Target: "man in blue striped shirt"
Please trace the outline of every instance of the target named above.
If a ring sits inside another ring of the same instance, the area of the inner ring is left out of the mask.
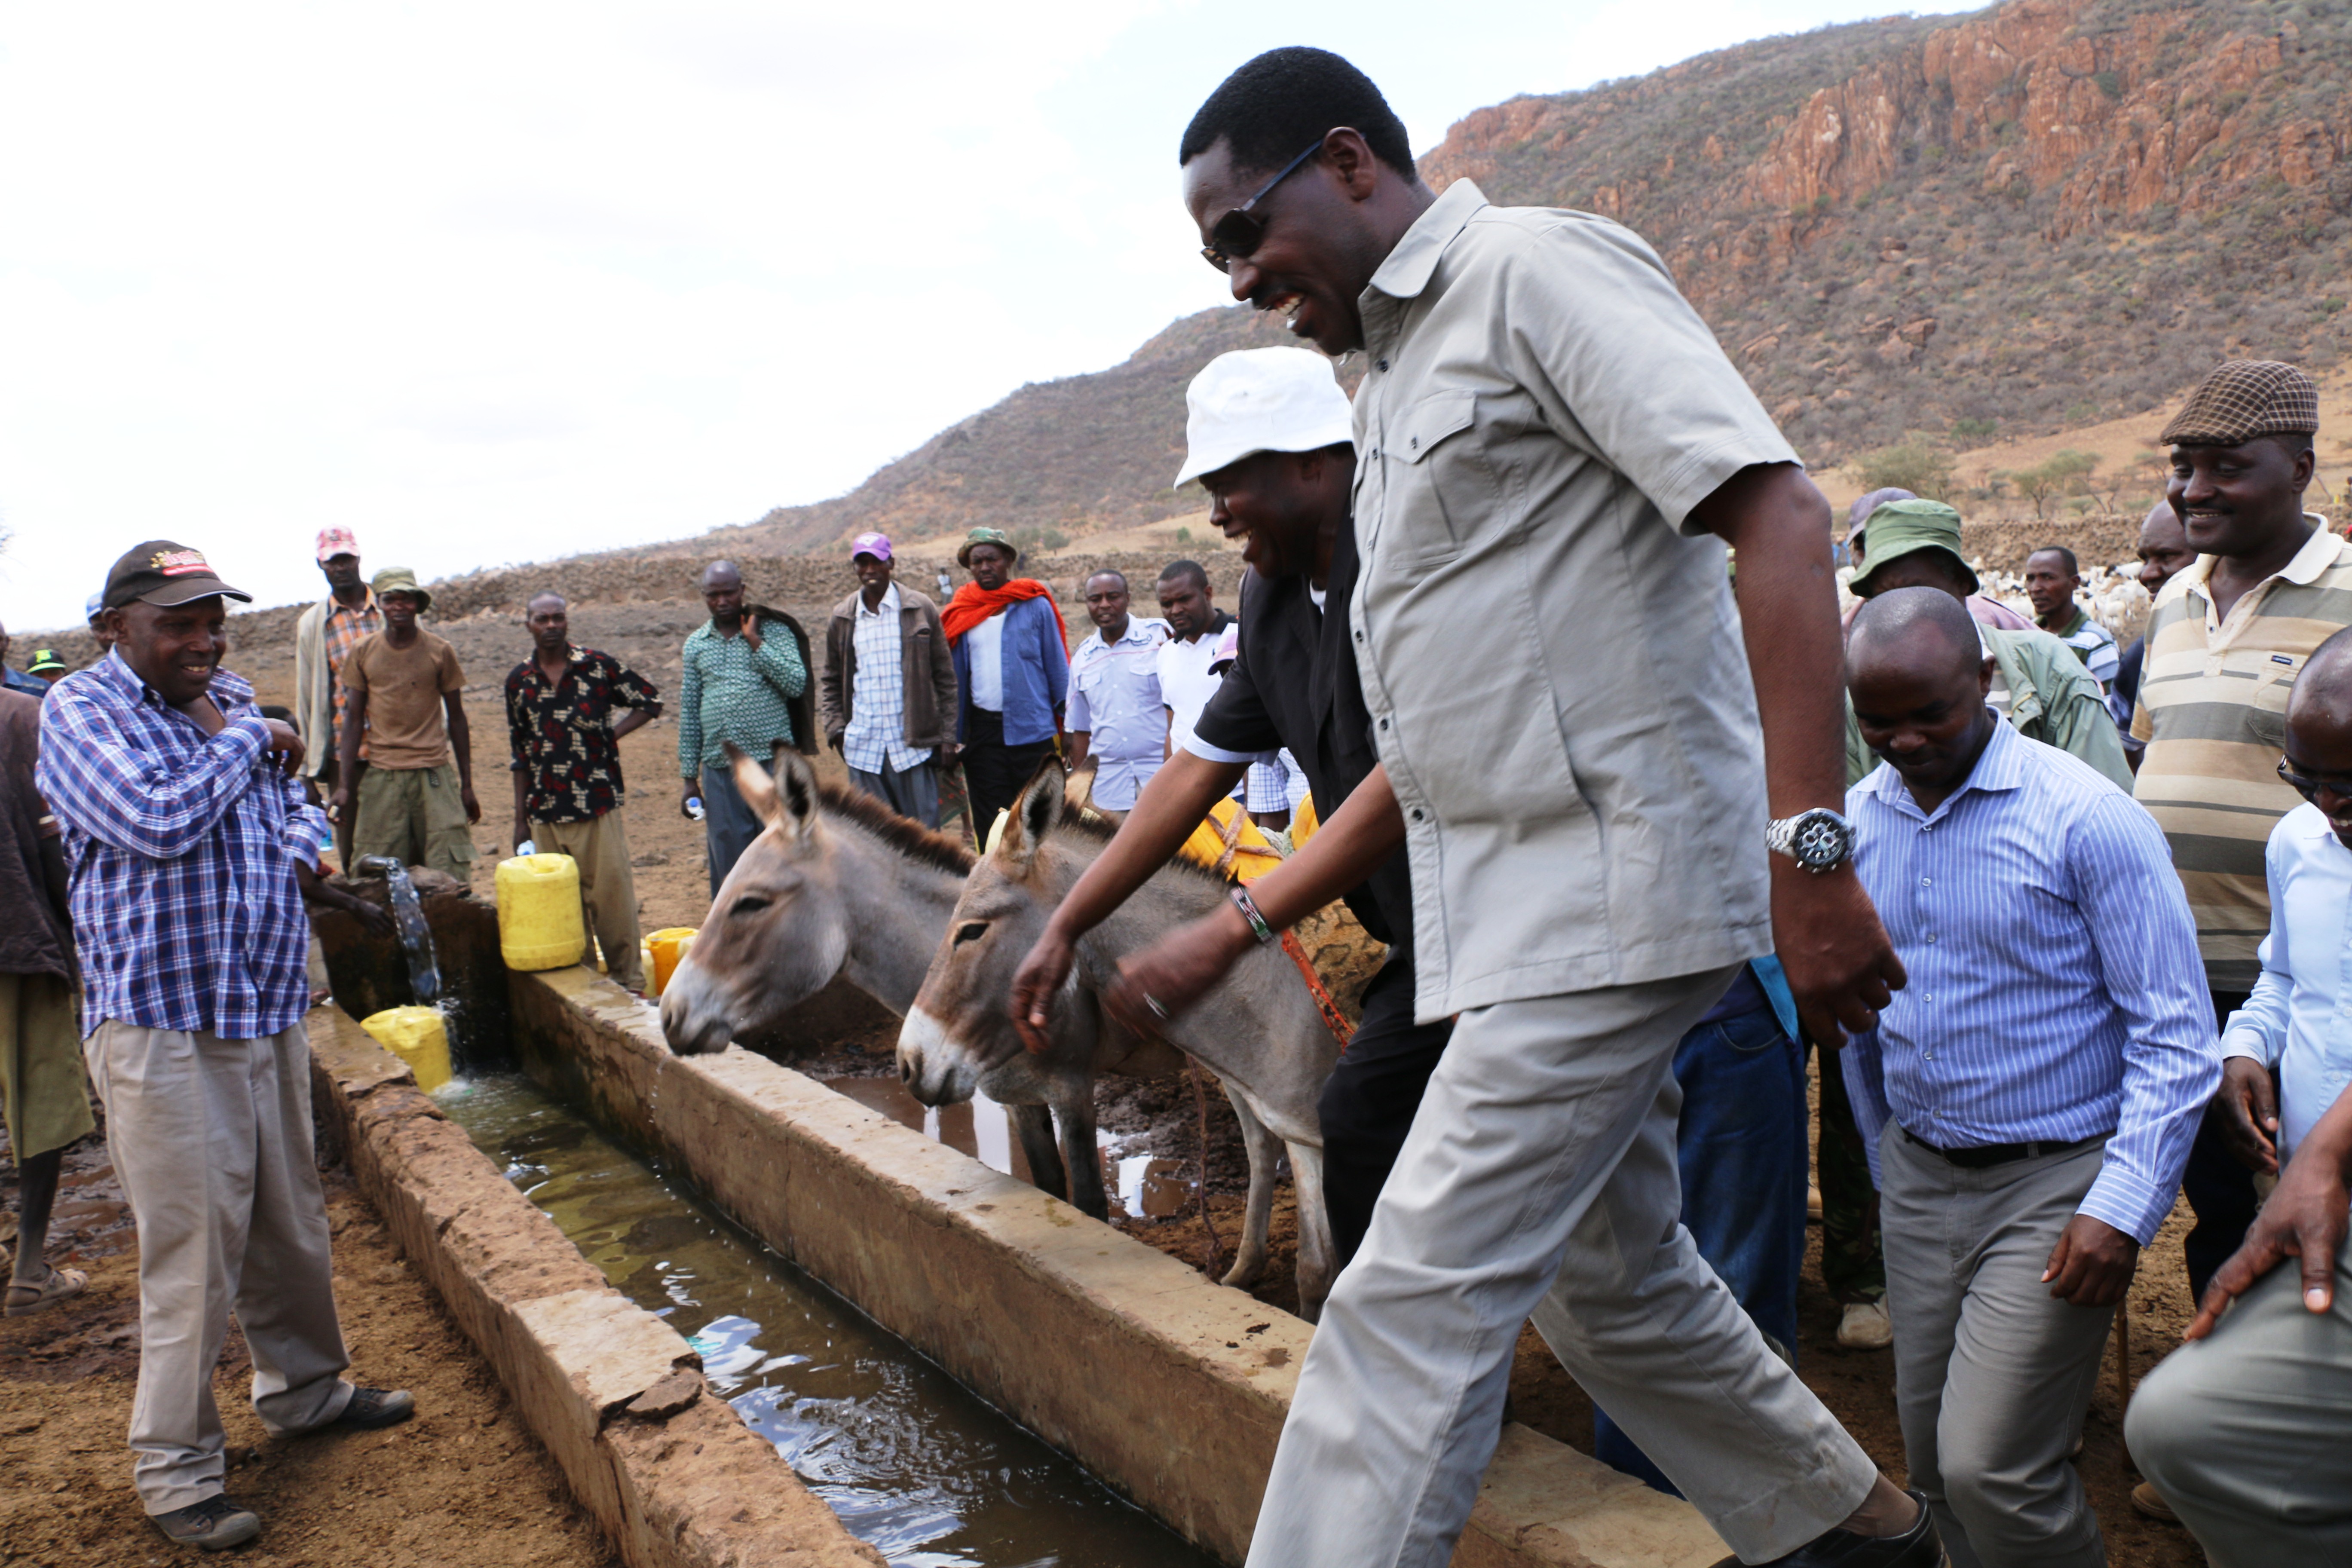
[[[108,1149],[131,1208],[140,1243],[141,1360],[130,1434],[137,1493],[150,1517],[171,1540],[212,1551],[254,1539],[260,1521],[224,1494],[225,1434],[211,1388],[232,1308],[253,1362],[253,1405],[272,1435],[392,1425],[413,1413],[411,1395],[352,1386],[333,1297],[329,1230],[312,1148],[305,920],[295,858],[314,858],[326,823],[292,776],[304,745],[290,725],[261,716],[249,684],[224,668],[226,600],[249,598],[221,582],[198,551],[156,540],[125,553],[109,576],[104,607],[119,642],[100,665],[62,680],[44,711],[37,784],[62,826],[71,872],[71,910],[85,985],[85,1060],[106,1111]]]
[[[1909,983],[1844,1054],[1845,1079],[1879,1178],[1900,1417],[1912,1483],[1927,1494],[1955,1563],[2103,1566],[2106,1560],[2095,1516],[2066,1458],[2079,1433],[2116,1306],[2128,1289],[2140,1252],[2171,1208],[2199,1120],[2220,1079],[2219,1047],[2189,910],[2162,835],[2146,811],[2093,768],[2000,722],[1986,704],[1990,671],[1966,609],[1948,594],[1919,587],[1874,596],[1857,617],[1848,648],[1848,684],[1864,739],[1883,764],[1848,792],[1857,869],[1905,963]]]

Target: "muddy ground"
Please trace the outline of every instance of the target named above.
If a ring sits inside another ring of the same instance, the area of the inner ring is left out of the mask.
[[[390,1431],[276,1439],[266,1435],[247,1401],[251,1365],[234,1324],[214,1384],[229,1442],[228,1493],[260,1514],[265,1531],[255,1545],[216,1560],[263,1568],[344,1568],[364,1563],[517,1568],[606,1568],[619,1561],[570,1495],[559,1471],[516,1417],[500,1387],[340,1171],[326,1174],[337,1301],[356,1381],[414,1391],[419,1415]],[[149,1526],[132,1490],[126,1437],[139,1361],[135,1238],[101,1139],[94,1135],[71,1149],[48,1253],[53,1263],[87,1269],[91,1282],[85,1294],[40,1316],[0,1321],[0,1563],[112,1568],[195,1561]],[[0,1139],[0,1201],[15,1215],[16,1176]]]

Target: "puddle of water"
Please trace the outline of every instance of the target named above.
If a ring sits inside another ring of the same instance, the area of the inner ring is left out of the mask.
[[[936,1108],[923,1106],[894,1078],[845,1078],[820,1080],[829,1088],[1023,1182],[1033,1180],[1008,1109],[981,1094],[966,1103]],[[1198,1179],[1188,1163],[1147,1154],[1120,1157],[1116,1152],[1118,1136],[1097,1129],[1097,1144],[1114,1218],[1161,1219],[1178,1215],[1197,1201]]]
[[[618,1289],[686,1334],[704,1357],[708,1379],[856,1533],[903,1568],[1208,1568],[1213,1563],[971,1394],[932,1363],[593,1129],[577,1113],[518,1075],[458,1080],[436,1097],[445,1110]]]

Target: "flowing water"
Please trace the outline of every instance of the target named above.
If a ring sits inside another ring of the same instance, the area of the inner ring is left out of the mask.
[[[1213,1563],[968,1391],[938,1367],[522,1078],[517,1074],[460,1080],[437,1097],[443,1108],[621,1291],[669,1321],[700,1351],[709,1380],[855,1532],[903,1568],[1211,1568]]]
[[[370,857],[360,859],[354,868],[360,875],[380,875],[385,879],[394,920],[405,954],[416,1005],[433,1006],[441,990],[434,943],[419,900],[406,868],[395,857]]]

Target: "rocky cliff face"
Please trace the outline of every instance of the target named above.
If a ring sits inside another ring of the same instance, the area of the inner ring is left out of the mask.
[[[1466,117],[1423,163],[1433,184],[1471,176],[1496,201],[1586,207],[1621,218],[1652,241],[1808,456],[1831,459],[1912,428],[1940,429],[1959,419],[2019,432],[2147,408],[2220,357],[2244,353],[2328,363],[2347,346],[2332,293],[2352,252],[2352,105],[2342,87],[2352,32],[2334,8],[2246,4],[2155,6],[2106,0],[2017,0],[1958,22],[1900,18],[1754,44],[1585,93],[1515,100]]]
[[[1961,444],[2147,412],[2225,355],[2263,355],[2326,366],[2352,346],[2345,308],[2352,251],[2352,10],[2311,0],[2014,0],[1964,19],[1897,17],[1759,41],[1578,93],[1516,100],[1469,114],[1422,163],[1433,185],[1472,177],[1495,202],[1585,208],[1619,218],[1651,241],[1807,458],[1830,463],[1912,430],[1962,432]],[[1198,505],[1165,489],[1181,449],[1183,383],[1216,352],[1279,339],[1269,324],[1231,309],[1187,317],[1109,372],[1029,387],[949,430],[839,500],[773,513],[753,531],[757,542],[796,548],[877,525],[919,534],[981,522],[1085,529],[1142,521]]]

